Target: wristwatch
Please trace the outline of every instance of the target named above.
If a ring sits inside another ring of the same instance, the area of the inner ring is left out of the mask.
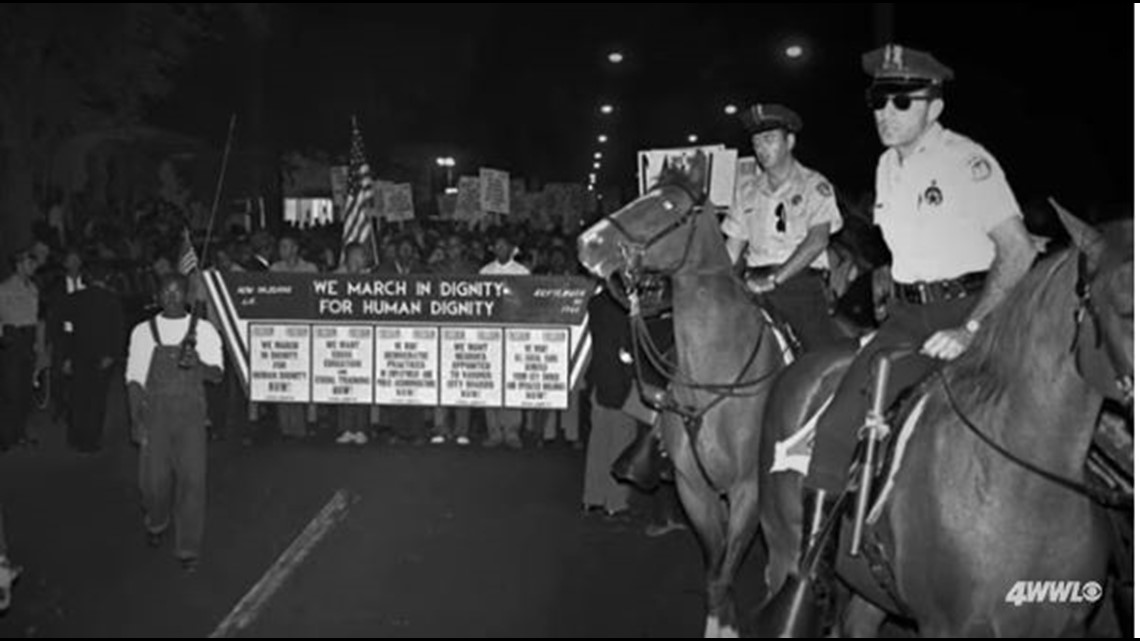
[[[965,329],[971,334],[975,334],[979,331],[980,327],[980,323],[978,320],[971,318],[965,324]]]

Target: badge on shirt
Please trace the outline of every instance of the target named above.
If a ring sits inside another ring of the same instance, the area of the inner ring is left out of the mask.
[[[831,186],[826,182],[820,182],[817,186],[817,192],[824,197],[831,197],[833,193]]]
[[[932,185],[926,189],[923,195],[923,199],[929,206],[937,206],[941,204],[943,200],[943,195],[939,187],[934,182]]]
[[[974,181],[979,182],[988,179],[992,174],[992,167],[986,158],[982,157],[977,157],[971,161],[970,166],[971,173]]]

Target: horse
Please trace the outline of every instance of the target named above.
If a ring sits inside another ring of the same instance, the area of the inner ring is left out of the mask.
[[[735,275],[712,207],[704,206],[700,174],[705,168],[699,163],[686,174],[667,169],[654,189],[589,228],[579,236],[579,261],[592,273],[607,282],[620,271],[631,289],[641,275],[655,273],[669,276],[677,353],[675,371],[662,373],[672,380],[664,402],[659,422],[663,444],[673,463],[679,497],[701,543],[706,569],[706,637],[734,637],[739,635],[733,584],[738,569],[755,537],[758,526],[759,456],[761,422],[772,379],[786,366],[789,345],[752,301],[743,283]],[[635,297],[631,304],[636,323],[639,304]]]
[[[1108,513],[1090,498],[1097,496],[1081,482],[1103,399],[1125,400],[1130,409],[1133,368],[1133,261],[1131,222],[1123,234],[1105,236],[1057,206],[1074,245],[1040,259],[987,320],[966,352],[918,385],[898,406],[898,422],[914,425],[902,462],[896,462],[893,490],[877,516],[893,545],[885,554],[894,581],[893,604],[874,597],[845,557],[839,561],[839,575],[855,591],[841,623],[846,636],[873,636],[889,613],[911,619],[922,637],[1022,636],[1049,637],[1079,634],[1090,624],[1108,572],[1112,542]],[[800,359],[781,374],[764,418],[763,466],[770,470],[775,442],[793,434],[832,395],[850,355]],[[762,492],[762,535],[768,546],[767,580],[771,595],[802,580],[803,537],[802,476],[785,470],[769,476]],[[1017,589],[1020,581],[1070,581],[1073,591],[1066,603],[1022,604],[1034,595]]]

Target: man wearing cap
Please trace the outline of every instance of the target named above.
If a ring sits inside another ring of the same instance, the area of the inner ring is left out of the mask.
[[[766,296],[767,302],[790,323],[806,350],[815,349],[836,337],[829,314],[825,291],[828,237],[843,226],[832,186],[822,175],[800,164],[792,155],[803,123],[795,112],[779,104],[757,104],[747,110],[743,117],[745,126],[750,133],[759,171],[746,176],[738,183],[734,204],[721,227],[727,237],[726,246],[735,264],[743,253],[746,263],[746,275],[751,289]]]
[[[1020,208],[997,161],[977,143],[940,125],[939,118],[944,111],[943,84],[954,76],[951,70],[926,53],[892,44],[864,55],[863,67],[874,78],[867,95],[881,141],[887,147],[877,166],[874,217],[894,258],[890,268],[895,290],[886,322],[850,366],[831,403],[818,422],[813,456],[805,485],[815,491],[815,507],[844,490],[860,424],[869,407],[867,389],[876,352],[914,345],[916,352],[893,360],[887,401],[889,405],[902,390],[917,383],[941,362],[958,357],[970,344],[979,327],[1031,267],[1036,251],[1023,224]]]

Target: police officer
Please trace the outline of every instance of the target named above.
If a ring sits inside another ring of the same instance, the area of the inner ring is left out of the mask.
[[[852,363],[833,400],[819,421],[806,487],[815,490],[816,507],[844,489],[861,419],[866,415],[869,400],[865,392],[875,354],[883,349],[914,345],[919,351],[893,362],[887,402],[931,372],[939,361],[955,359],[966,349],[985,320],[1031,267],[1036,251],[1025,228],[1019,206],[996,159],[977,143],[942,126],[939,120],[945,108],[944,85],[954,73],[928,53],[892,44],[864,55],[863,68],[873,78],[867,97],[881,141],[887,148],[877,166],[874,217],[893,256],[891,271],[894,293],[885,323]]]
[[[738,185],[734,204],[721,227],[727,237],[726,246],[734,263],[744,254],[747,268],[746,275],[750,288],[767,296],[766,300],[792,327],[806,350],[814,349],[834,339],[836,332],[829,315],[826,294],[827,247],[829,236],[843,225],[832,186],[825,177],[799,163],[793,155],[802,123],[801,117],[787,107],[776,104],[756,104],[743,114],[744,125],[750,133],[759,171],[745,177]]]

